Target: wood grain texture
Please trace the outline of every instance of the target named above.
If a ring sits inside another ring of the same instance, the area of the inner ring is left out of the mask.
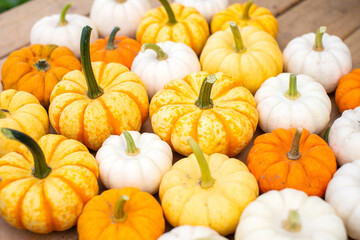
[[[360,68],[360,28],[359,26],[355,32],[354,32],[349,36],[345,39],[345,44],[349,47],[352,57],[353,69],[358,68]]]

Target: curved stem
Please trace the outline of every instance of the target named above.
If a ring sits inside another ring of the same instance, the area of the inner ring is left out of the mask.
[[[291,160],[296,160],[300,158],[301,156],[301,154],[299,150],[299,146],[302,133],[302,127],[298,127],[296,130],[296,131],[293,138],[292,145],[290,150],[287,154],[287,158]]]
[[[249,10],[253,4],[253,2],[254,1],[250,0],[245,4],[242,16],[242,19],[246,20],[250,19],[249,14]]]
[[[66,16],[67,12],[72,5],[72,2],[70,2],[66,4],[62,10],[60,15],[60,19],[58,25],[59,26],[63,26],[68,24],[67,19],[66,21]]]
[[[1,128],[1,132],[9,139],[10,139],[18,141],[23,144],[28,148],[32,155],[33,156],[34,164],[33,176],[40,179],[47,177],[50,173],[51,169],[46,163],[45,157],[40,147],[35,140],[34,140],[29,136],[19,131],[7,128]]]
[[[107,45],[105,49],[109,50],[113,50],[116,49],[116,45],[115,47],[114,42],[116,34],[120,29],[119,27],[114,27],[114,28],[111,33],[109,37]]]
[[[165,9],[166,13],[167,11],[168,19],[168,24],[172,25],[177,23],[177,21],[175,17],[174,13],[168,1],[169,0],[159,0],[162,5]]]
[[[291,100],[295,100],[299,98],[301,95],[299,91],[298,93],[297,86],[297,80],[296,75],[292,74],[290,74],[289,81],[289,89],[285,94],[285,96]]]
[[[208,188],[212,186],[214,182],[215,181],[211,175],[211,173],[207,162],[199,146],[196,142],[192,137],[188,137],[187,141],[196,157],[200,168],[201,173],[201,177],[200,184],[203,188]]]
[[[150,49],[156,52],[157,56],[158,61],[165,60],[169,57],[168,56],[161,48],[161,47],[156,44],[150,43],[146,43],[142,45],[141,51],[143,52],[148,49]]]
[[[127,217],[127,213],[124,211],[124,207],[125,203],[129,200],[129,197],[127,195],[123,195],[119,197],[115,204],[114,209],[113,216],[113,220],[117,222],[123,222],[125,221]]]
[[[282,222],[283,228],[288,231],[291,232],[299,232],[301,229],[301,223],[299,214],[297,210],[290,210],[288,214],[288,215],[287,219]]]
[[[324,49],[323,43],[322,40],[323,36],[326,31],[326,27],[325,26],[321,26],[317,31],[315,37],[315,44],[314,42],[313,50],[318,51],[323,51]]]
[[[139,154],[140,150],[141,149],[137,148],[132,137],[129,132],[125,131],[124,130],[123,134],[127,144],[127,149],[126,153],[131,156],[135,156]]]
[[[50,68],[50,64],[44,59],[39,59],[38,62],[37,61],[34,65],[37,71],[44,72],[45,72]]]
[[[92,69],[90,55],[90,36],[92,29],[90,26],[84,26],[82,30],[80,45],[81,57],[81,61],[83,70],[87,85],[88,88],[87,95],[90,99],[94,99],[102,95],[103,94],[103,90],[99,87],[97,83]]]
[[[231,21],[233,22],[230,22],[230,27],[234,38],[235,46],[235,52],[240,53],[242,53],[246,51],[246,49],[243,42],[239,29],[235,22]]]
[[[0,119],[2,119],[7,117],[7,114],[8,114],[10,113],[9,110],[5,109],[0,109]],[[6,113],[7,113],[6,115],[5,113]]]
[[[204,80],[200,89],[199,96],[197,100],[195,101],[195,105],[201,109],[209,109],[213,107],[213,103],[210,97],[211,96],[211,92],[213,85],[216,81],[217,80],[215,75],[213,74],[209,75],[204,79]]]

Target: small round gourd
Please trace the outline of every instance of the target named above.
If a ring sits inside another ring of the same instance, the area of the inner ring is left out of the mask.
[[[360,68],[357,68],[342,77],[339,82],[335,93],[335,100],[339,110],[341,114],[342,113],[346,110],[353,109],[360,106]]]
[[[181,225],[181,226],[176,227],[171,230],[170,231],[163,234],[158,240],[207,240],[228,240],[227,238],[223,237],[220,235],[214,230],[208,227],[202,226]]]

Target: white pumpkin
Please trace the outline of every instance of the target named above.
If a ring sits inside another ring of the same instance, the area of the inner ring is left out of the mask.
[[[344,224],[339,216],[337,216],[333,208],[326,202],[322,199],[316,196],[308,197],[304,192],[289,188],[279,191],[272,190],[261,195],[254,201],[249,204],[245,209],[241,217],[235,233],[235,240],[258,240],[262,239],[271,240],[275,239],[290,240],[294,239],[299,240],[307,240],[311,239],[322,240],[347,240],[347,236]]]
[[[93,28],[90,39],[91,43],[98,39],[98,34],[94,23],[87,17],[83,16],[79,14],[66,14],[68,9],[71,7],[71,3],[68,3],[62,10],[61,14],[57,14],[49,16],[44,17],[37,21],[33,26],[31,30],[30,36],[30,40],[31,44],[54,44],[60,46],[66,46],[73,52],[76,57],[80,58],[80,40],[82,28],[87,25]]]
[[[182,225],[174,228],[170,231],[163,234],[158,240],[198,240],[202,239],[221,240],[227,240],[227,238],[223,237],[220,235],[214,230],[208,227],[202,226],[201,226]]]
[[[346,229],[349,236],[354,239],[360,240],[360,224],[359,226],[360,218],[360,158],[351,163],[343,164],[334,175],[332,179],[328,184],[325,196],[325,200],[334,208],[336,212],[342,219],[345,224]]]
[[[349,110],[344,111],[339,118],[335,120],[331,127],[328,138],[330,148],[332,149],[335,154],[338,164],[342,165],[360,158],[360,107]]]
[[[103,145],[98,151],[96,155],[96,159],[99,165],[100,177],[103,184],[108,188],[116,188],[120,189],[126,187],[136,187],[143,191],[153,194],[157,192],[159,188],[160,182],[164,174],[169,171],[172,165],[173,154],[171,148],[166,142],[161,140],[156,134],[150,133],[145,133],[141,134],[136,131],[125,131],[120,135],[112,135],[104,141]]]
[[[118,35],[124,35],[133,38],[135,37],[137,28],[144,13],[152,8],[149,0],[95,0],[92,5],[90,12],[90,19],[93,20],[99,32],[100,36],[104,37],[109,36],[115,26],[121,27],[117,34]]]
[[[319,133],[326,127],[330,119],[331,109],[331,101],[322,85],[315,81],[310,77],[303,74],[295,76],[294,74],[286,73],[282,73],[277,76],[267,79],[261,86],[255,95],[255,100],[257,104],[257,110],[259,114],[259,127],[265,132],[271,132],[278,128],[283,128],[287,129],[300,126],[306,129],[311,133]]]
[[[323,85],[327,93],[333,92],[336,88],[341,77],[350,72],[352,68],[352,60],[350,50],[339,37],[325,33],[326,27],[322,27],[315,33],[308,33],[296,38],[295,38],[288,43],[283,52],[284,62],[284,71],[296,74],[305,74],[310,76]]]
[[[155,44],[151,43],[147,43],[143,45],[141,51],[135,58],[132,64],[131,71],[137,74],[142,80],[145,85],[150,100],[154,94],[161,89],[163,89],[166,84],[172,80],[178,79],[182,79],[187,75],[191,73],[200,71],[201,68],[199,60],[195,52],[190,47],[183,43],[179,43],[170,41]]]
[[[227,0],[174,0],[174,2],[181,4],[187,7],[194,7],[201,15],[205,17],[208,22],[209,23],[210,23],[214,15],[220,11],[224,9],[229,5],[229,1]]]

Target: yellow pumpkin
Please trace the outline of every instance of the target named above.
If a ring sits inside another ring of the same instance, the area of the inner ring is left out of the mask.
[[[174,150],[183,155],[190,155],[192,151],[186,140],[188,136],[193,137],[199,144],[203,152],[207,154],[217,153],[222,153],[231,156],[238,154],[251,140],[256,129],[258,121],[258,115],[256,109],[256,103],[254,98],[248,90],[242,86],[241,82],[224,73],[218,73],[211,75],[207,72],[198,72],[187,75],[184,79],[170,81],[162,90],[160,90],[153,97],[150,104],[150,116],[153,131],[163,140],[167,142]]]
[[[245,27],[240,30],[233,21],[227,30],[214,33],[208,40],[200,56],[200,62],[203,70],[211,73],[222,72],[230,74],[235,78],[242,81],[243,85],[247,88],[254,94],[265,80],[271,77],[276,76],[283,71],[283,57],[280,49],[275,39],[267,33],[251,26]]]
[[[70,138],[75,139],[83,143],[89,148],[95,151],[99,149],[104,141],[112,134],[120,135],[125,130],[140,130],[142,124],[147,119],[149,103],[145,87],[140,78],[126,67],[118,63],[110,63],[98,62],[90,63],[89,44],[89,39],[91,31],[90,26],[83,27],[81,51],[83,69],[83,73],[79,71],[72,71],[65,75],[62,81],[55,86],[50,97],[49,115],[51,124],[58,133]]]
[[[29,135],[36,140],[49,132],[49,121],[47,113],[45,109],[34,95],[24,91],[17,91],[13,89],[9,89],[0,93],[0,128],[5,127],[20,130]],[[8,153],[16,150],[20,143],[16,141],[8,139],[0,133],[0,157],[1,157]]]
[[[85,204],[98,193],[98,167],[95,159],[85,146],[78,141],[66,139],[64,136],[51,134],[43,136],[39,139],[38,143],[27,135],[19,131],[6,128],[2,128],[1,131],[6,137],[19,141],[23,143],[16,152],[11,152],[0,158],[0,178],[2,179],[0,183],[0,212],[2,217],[11,225],[17,228],[24,229],[39,233],[48,233],[52,231],[63,231],[70,228],[75,225],[80,214]]]
[[[163,6],[158,8],[149,10],[142,19],[138,26],[136,36],[137,40],[142,44],[163,42],[167,41],[180,42],[184,43],[189,46],[199,55],[209,35],[209,27],[206,19],[194,8],[190,7],[186,7],[177,3],[169,4],[167,0],[159,0]]]

